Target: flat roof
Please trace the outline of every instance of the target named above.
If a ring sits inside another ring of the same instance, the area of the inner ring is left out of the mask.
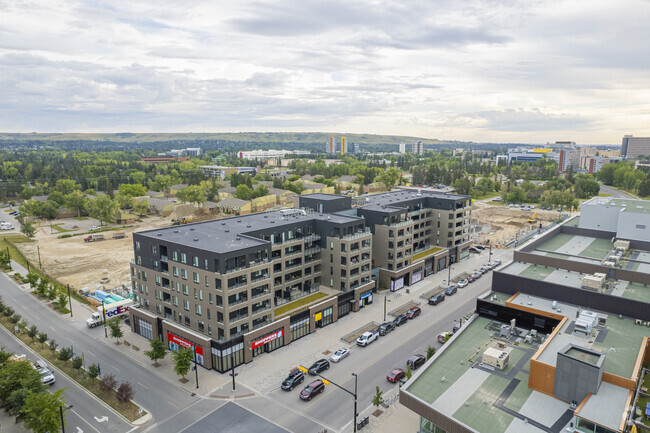
[[[585,350],[581,350],[581,348],[571,347],[564,353],[570,357],[592,365],[596,366],[602,355]]]
[[[606,206],[619,208],[626,212],[650,213],[650,202],[643,200],[622,198],[604,197],[594,197],[594,198],[584,203],[584,204],[591,205]]]
[[[290,215],[284,215],[280,212],[276,211],[257,213],[207,221],[138,232],[136,234],[150,238],[218,253],[224,253],[234,250],[271,244],[268,242],[248,234],[273,227],[282,230],[291,229],[298,222],[319,221],[328,221],[334,223],[363,222],[362,218],[351,216],[335,214],[321,214],[313,212],[306,213],[298,209],[289,209],[295,211]]]
[[[401,391],[422,401],[444,415],[477,432],[484,433],[508,433],[562,431],[573,418],[566,419],[569,403],[528,388],[530,359],[548,337],[542,334],[529,345],[520,335],[507,339],[498,336],[501,323],[484,317],[474,316],[470,323],[465,325],[402,387]],[[556,354],[572,344],[606,354],[603,370],[626,377],[631,376],[644,335],[650,335],[650,328],[635,325],[633,320],[607,315],[606,333],[599,334],[591,344],[586,336],[581,339],[566,333],[578,310],[576,306],[561,304],[561,314],[569,317],[555,338],[550,341],[538,361],[547,362],[541,357],[547,357],[550,364],[555,365]],[[598,392],[590,397],[580,410],[579,416],[617,431],[625,411],[629,393],[627,389],[603,381]],[[508,368],[502,371],[481,365],[481,356],[486,349],[504,341],[507,347],[512,347]],[[552,300],[519,294],[513,301],[527,307],[557,313],[552,307]],[[574,357],[586,355],[585,362],[597,363],[600,356],[569,347],[568,354]],[[482,297],[500,303],[511,296],[496,292],[491,292]]]
[[[326,201],[338,200],[344,198],[349,198],[348,196],[344,196],[333,194],[317,193],[313,193],[311,194],[307,194],[301,195],[301,198],[309,198],[321,200]]]

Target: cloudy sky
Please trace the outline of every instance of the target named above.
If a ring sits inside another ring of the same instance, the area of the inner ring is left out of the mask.
[[[393,134],[476,141],[541,143],[569,139],[583,144],[620,143],[622,135],[650,136],[650,0],[333,0],[323,1],[301,0],[230,1],[218,0],[0,0],[0,132],[128,132],[311,131]]]

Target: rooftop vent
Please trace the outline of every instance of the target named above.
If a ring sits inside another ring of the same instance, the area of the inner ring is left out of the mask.
[[[225,229],[225,232],[229,232],[229,229]]]
[[[157,233],[158,236],[162,236],[162,233],[160,232]]]
[[[241,222],[243,220],[239,219],[238,218],[237,222]]]
[[[198,241],[200,239],[198,238],[194,238],[194,241]]]
[[[250,228],[251,226],[251,224],[247,224],[247,227]]]
[[[190,231],[193,231],[195,228],[196,227],[190,227]]]
[[[226,225],[226,223],[225,222],[221,222],[221,225]]]
[[[241,240],[241,238],[242,237],[238,236],[237,235],[236,240],[240,241],[238,240]]]
[[[179,230],[178,229],[174,229],[173,232],[175,233],[179,233]]]

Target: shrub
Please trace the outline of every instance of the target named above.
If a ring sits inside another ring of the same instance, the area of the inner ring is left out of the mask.
[[[124,404],[129,402],[132,398],[134,394],[132,385],[128,382],[124,382],[120,384],[118,390],[117,388],[117,393],[116,397],[119,402]]]
[[[49,347],[52,352],[56,351],[57,347],[58,347],[58,343],[53,339],[51,341],[50,339]]]
[[[17,314],[13,314],[10,318],[11,323],[16,324],[19,322],[22,316]]]
[[[70,348],[64,347],[62,348],[61,348],[58,355],[58,359],[64,362],[65,363],[72,358],[72,349]]]
[[[82,365],[83,365],[83,361],[81,357],[77,356],[72,361],[72,365],[73,369],[77,370],[81,369]]]
[[[94,379],[99,376],[99,367],[96,365],[98,364],[93,364],[89,366],[88,371],[88,376],[92,378],[90,379]]]
[[[109,374],[109,375],[104,376],[100,379],[99,383],[99,387],[102,392],[109,392],[114,389],[117,384],[117,382],[113,374]]]

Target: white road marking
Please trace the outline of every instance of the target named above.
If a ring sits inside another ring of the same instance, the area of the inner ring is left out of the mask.
[[[148,387],[147,387],[141,383],[140,382],[136,382],[145,389],[148,389]]]
[[[177,408],[179,408],[179,406],[175,405],[175,404],[168,400],[167,401],[168,403],[173,406]]]
[[[140,427],[138,426],[137,426],[133,428],[126,433],[130,433],[138,429]]]
[[[94,417],[97,422],[102,423],[108,420],[108,417],[106,416],[101,417],[103,418],[99,418],[95,416],[96,417]]]
[[[112,368],[119,372],[120,370],[114,366],[112,365],[110,365]]]

